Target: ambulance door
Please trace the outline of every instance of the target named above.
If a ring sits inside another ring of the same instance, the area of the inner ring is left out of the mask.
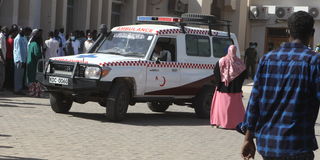
[[[177,42],[176,37],[159,37],[157,40],[149,60],[150,62],[147,68],[146,87],[145,95],[174,95],[171,88],[177,87],[180,83],[180,69],[177,63]],[[161,51],[160,57],[155,55],[156,54],[156,50]]]

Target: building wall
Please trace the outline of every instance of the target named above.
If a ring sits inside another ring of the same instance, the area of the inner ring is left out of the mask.
[[[286,28],[287,26],[287,22],[279,22],[274,18],[269,19],[271,20],[265,21],[261,21],[251,20],[247,23],[250,25],[250,33],[247,33],[246,37],[250,37],[250,40],[258,42],[258,48],[257,48],[260,55],[264,54],[264,50],[266,37],[266,28],[269,27],[282,28]],[[286,7],[299,6],[316,6],[314,7],[320,6],[320,1],[318,0],[280,0],[282,1],[276,0],[267,0],[269,1],[261,0],[251,0],[250,6],[251,5],[258,5],[256,6],[263,5],[270,5]],[[316,37],[320,37],[320,21],[316,20],[315,26],[314,45],[313,43],[314,46],[320,42],[320,39]]]
[[[86,25],[87,13],[86,15],[87,7],[87,0],[74,0],[74,4],[73,15],[74,15],[73,22],[73,30],[86,30]]]
[[[137,11],[137,16],[141,16],[146,15],[147,11],[146,13],[147,7],[146,9],[147,5],[147,1],[146,3],[147,0],[138,0],[137,3],[137,8],[136,13]]]
[[[56,3],[56,9],[55,24],[55,28],[66,28],[66,17],[67,5],[66,7],[67,0],[57,0]]]
[[[121,12],[120,21],[120,25],[127,25],[134,24],[136,19],[136,12],[137,4],[137,0],[129,0],[131,1],[126,1],[126,3],[122,5]]]
[[[268,1],[264,0],[251,0],[251,5],[269,5],[286,6],[290,7],[293,6],[307,6],[305,5],[312,6],[319,6],[320,1],[318,0],[266,0]]]
[[[29,7],[29,17],[31,18],[28,18],[29,22],[29,26],[34,26],[36,28],[40,28],[41,11],[41,4],[42,4],[41,0],[30,0]]]
[[[223,19],[230,20],[231,22],[231,32],[235,33],[237,35],[239,46],[240,52],[243,57],[246,46],[246,35],[247,27],[248,15],[247,17],[248,11],[248,0],[238,0],[236,1],[235,2],[235,8],[232,8],[229,6],[223,10]]]
[[[11,8],[13,8],[13,2],[18,3],[17,21],[19,25],[35,28],[43,28],[45,35],[48,31],[63,27],[67,30],[67,2],[70,0],[4,0],[3,6],[9,6],[0,11],[0,25],[6,24],[11,25],[14,20],[14,13],[10,13]],[[113,0],[74,0],[72,20],[72,26],[66,31],[70,32],[76,30],[98,29],[101,24],[107,24],[109,29],[111,26],[111,18]],[[123,5],[121,7],[120,25],[132,24],[135,23],[136,17],[138,15],[172,16],[179,16],[180,13],[175,12],[169,9],[169,2],[175,1],[177,0],[125,0]],[[226,0],[224,4],[235,3],[236,5],[235,9],[229,6],[225,6],[223,16],[225,19],[232,20],[231,32],[235,33],[239,40],[240,46],[240,50],[243,51],[246,45],[246,31],[248,30],[247,23],[247,0]],[[213,0],[181,0],[182,3],[188,4],[188,12],[196,13],[209,14],[211,13],[211,8]],[[37,12],[33,9],[40,7]],[[256,1],[256,3],[261,3],[264,1]]]
[[[102,3],[102,11],[101,20],[101,24],[106,24],[108,28],[111,28],[111,19],[112,5],[112,1],[110,0],[103,0]]]
[[[53,24],[52,19],[51,11],[52,0],[45,0],[47,1],[42,1],[41,4],[41,13],[40,20],[41,18],[40,24],[40,28],[43,29],[43,37],[47,37],[48,34],[47,33],[51,30],[52,22]],[[30,27],[35,28],[37,28],[37,26],[34,26],[30,25]]]
[[[22,1],[20,0],[19,3],[19,8],[18,19],[18,23],[16,24],[23,26],[29,26],[29,8],[30,0],[22,0]]]
[[[11,26],[13,22],[12,23],[13,17],[13,12],[12,14],[13,8],[13,2],[15,1],[11,0],[4,0],[1,6],[0,7],[0,25],[3,26]]]
[[[178,1],[176,0],[167,0],[157,1],[147,0],[147,15],[152,16],[177,16],[179,15],[174,12],[169,11],[169,1]],[[188,7],[188,12],[199,13],[201,13],[201,5],[199,1],[200,0],[181,0],[181,2],[185,4],[189,4]],[[211,0],[207,0],[209,1]]]
[[[89,28],[96,29],[97,29],[99,21],[98,22],[99,12],[98,14],[99,10],[99,1],[97,0],[93,0],[92,2],[91,0],[90,18],[90,24]]]

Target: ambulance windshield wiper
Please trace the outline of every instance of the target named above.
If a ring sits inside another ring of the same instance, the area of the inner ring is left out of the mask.
[[[103,53],[108,54],[119,55],[123,55],[117,52],[105,52]]]
[[[126,56],[130,56],[139,57],[143,57],[146,55],[144,53],[138,52],[128,52],[124,54],[121,55]]]

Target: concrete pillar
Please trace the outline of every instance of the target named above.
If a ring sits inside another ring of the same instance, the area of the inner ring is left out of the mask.
[[[238,19],[239,17],[238,26],[238,40],[239,44],[240,52],[244,54],[244,53],[246,46],[246,33],[248,17],[247,15],[248,13],[248,0],[241,0],[239,3],[239,7],[237,9],[239,10]]]
[[[189,0],[188,3],[189,4],[188,7],[188,12],[193,13],[210,14],[211,12],[211,8],[212,0]]]
[[[87,0],[86,3],[87,1],[86,8],[86,22],[85,20],[86,26],[85,24],[85,29],[89,29],[90,27],[90,20],[91,16],[90,18],[91,6],[91,0]]]
[[[107,25],[108,29],[111,29],[111,23],[112,9],[112,0],[108,0],[107,16]]]
[[[132,5],[133,3],[132,10],[132,24],[135,24],[136,23],[137,11],[137,2],[138,4],[137,0],[132,0]]]
[[[201,7],[202,3],[202,0],[189,0],[188,3],[188,12],[191,13],[202,13],[202,7],[201,9],[202,5]]]
[[[250,36],[251,38],[251,27],[250,20],[247,19],[246,24],[246,36],[245,34],[246,38],[245,48],[247,48],[249,45],[249,43],[251,40]],[[248,9],[247,10],[249,13],[249,8],[251,4],[252,0],[248,0],[247,5]]]
[[[62,24],[65,29],[66,32],[67,24],[67,4],[68,0],[63,0],[63,14],[62,15],[64,16],[60,17],[64,20],[62,20]]]
[[[41,12],[41,0],[30,0],[29,8],[30,6],[29,15],[29,26],[32,28],[40,28]]]
[[[201,5],[202,10],[201,11],[202,14],[206,14],[210,15],[211,11],[211,8],[212,0],[198,0]]]
[[[13,0],[13,13],[12,20],[12,24],[18,24],[19,10],[19,0]]]
[[[139,16],[145,16],[147,12],[147,4],[146,0],[138,0],[137,2],[136,15]]]
[[[55,30],[56,22],[56,12],[57,4],[57,0],[52,0],[51,3],[51,22],[50,26],[49,26],[51,31],[54,31]]]
[[[98,6],[97,11],[98,9],[98,14],[97,19],[98,17],[97,26],[97,30],[99,28],[101,24],[102,12],[102,7],[103,3],[102,0],[98,0]]]

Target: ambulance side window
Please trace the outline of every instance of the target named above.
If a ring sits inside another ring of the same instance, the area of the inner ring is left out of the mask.
[[[162,37],[158,38],[156,45],[151,56],[150,60],[154,60],[156,50],[156,46],[157,47],[161,50],[160,61],[176,61],[176,38],[166,37]]]
[[[209,57],[211,56],[210,45],[210,40],[208,36],[192,35],[186,35],[186,51],[188,56],[196,56],[205,57]]]
[[[214,57],[220,58],[226,55],[228,51],[228,47],[233,44],[234,44],[233,40],[228,38],[223,38],[215,37],[213,38],[212,39],[213,53]]]

